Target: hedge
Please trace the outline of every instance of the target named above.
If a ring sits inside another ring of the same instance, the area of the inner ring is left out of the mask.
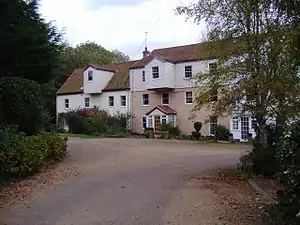
[[[14,178],[19,178],[29,176],[40,171],[47,165],[52,164],[61,160],[65,157],[67,150],[67,139],[61,137],[57,134],[51,133],[42,133],[38,135],[34,136],[27,136],[23,133],[18,133],[15,128],[9,127],[4,127],[3,124],[0,128],[0,181],[8,180]]]

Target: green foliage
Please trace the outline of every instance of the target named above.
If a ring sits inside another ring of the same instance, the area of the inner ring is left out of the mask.
[[[169,132],[169,136],[172,137],[176,137],[180,136],[181,132],[178,126],[174,126],[174,125],[170,123],[166,124],[167,123],[162,123],[161,125],[160,123],[159,130],[162,131],[167,131]]]
[[[121,136],[127,132],[127,125],[128,121],[131,117],[131,115],[127,114],[118,113],[112,116],[107,113],[106,111],[95,108],[93,109],[80,109],[69,112],[64,115],[66,120],[69,127],[69,132],[76,134],[99,135],[104,134],[111,135],[115,135],[117,134]]]
[[[277,156],[279,163],[281,173],[279,174],[280,180],[284,187],[284,190],[280,193],[279,198],[279,211],[281,214],[280,216],[284,217],[283,220],[287,221],[287,224],[300,224],[300,120],[292,125],[282,138],[280,143],[279,150]]]
[[[198,133],[201,129],[203,124],[201,123],[203,122],[194,122],[194,128]]]
[[[0,78],[0,122],[3,122],[7,124],[13,124],[18,125],[19,130],[29,135],[37,134],[39,132],[44,129],[46,125],[49,120],[49,116],[47,112],[44,107],[44,100],[40,85],[33,81],[21,78]]]
[[[192,135],[193,138],[198,139],[201,137],[201,133],[198,131],[192,131],[191,135]]]
[[[267,119],[283,115],[287,119],[299,116],[300,100],[300,92],[299,59],[299,38],[300,28],[298,23],[292,23],[287,15],[278,4],[284,1],[246,1],[200,0],[185,6],[177,7],[177,13],[185,15],[189,18],[193,18],[196,22],[205,21],[208,27],[207,41],[199,46],[199,55],[218,59],[218,65],[208,73],[201,73],[197,75],[198,90],[195,97],[195,104],[192,117],[200,110],[204,108],[212,112],[212,116],[221,116],[228,113],[228,109],[235,111],[252,113],[258,123],[257,136],[262,144],[266,146],[266,135],[265,127]],[[288,1],[288,7],[286,11],[293,14],[297,11],[289,5],[297,5],[298,1]],[[216,89],[218,93],[218,101],[211,101],[211,95]]]
[[[229,136],[230,132],[229,131],[225,126],[218,124],[215,129],[216,134],[215,135],[216,140],[227,141],[228,141]]]
[[[0,31],[1,37],[0,48],[0,52],[5,53],[0,55],[0,77],[20,77],[33,80],[39,83],[43,83],[49,80],[53,77],[53,72],[58,64],[58,59],[60,47],[61,35],[54,26],[44,21],[38,11],[38,1],[34,0],[29,1],[21,0],[2,0],[0,4]]]
[[[36,136],[26,136],[22,133],[18,133],[16,128],[1,125],[0,130],[0,178],[5,180],[13,178],[25,177],[33,174],[39,171],[47,165],[52,164],[63,159],[65,156],[67,149],[67,139],[59,136],[58,134],[42,133]]]

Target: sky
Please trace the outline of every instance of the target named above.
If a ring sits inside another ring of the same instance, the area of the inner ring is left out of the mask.
[[[189,3],[193,0],[40,0],[40,11],[42,15],[47,21],[51,21],[65,34],[65,38],[69,44],[73,46],[88,41],[94,41],[109,50],[117,49],[130,56],[131,59],[140,59],[145,45],[145,32],[148,32],[148,48],[150,51],[157,48],[162,48],[181,45],[191,44],[199,42],[204,30],[203,24],[198,25],[191,20],[186,20],[185,16],[175,15],[175,8],[180,5]]]

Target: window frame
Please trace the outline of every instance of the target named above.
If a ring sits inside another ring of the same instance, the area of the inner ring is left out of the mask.
[[[218,118],[216,117],[210,117],[209,122],[209,131],[210,135],[211,135],[215,136],[216,134],[217,133],[212,133],[212,130],[215,130],[217,125],[218,125]],[[214,128],[211,126],[215,126],[215,128]]]
[[[154,126],[153,122],[154,120],[153,116],[148,116],[147,119],[147,128],[153,128]]]
[[[143,70],[142,73],[142,82],[145,82],[146,81],[145,70]]]
[[[109,105],[108,103],[109,107],[114,107],[115,103],[114,105],[114,96],[110,96],[108,97],[108,101]],[[111,100],[112,100],[112,101],[111,102]],[[112,104],[111,105],[111,103],[112,103]]]
[[[90,104],[90,98],[89,97],[87,97],[84,99],[85,108],[90,108],[90,105],[92,105]],[[87,100],[89,100],[87,101]],[[87,103],[89,103],[87,104]],[[88,105],[88,106],[87,106]]]
[[[169,93],[162,93],[161,96],[161,104],[164,105],[169,105],[170,101],[170,97]],[[168,95],[168,98],[167,96],[168,102],[169,103],[164,103],[164,100],[165,100],[167,99],[165,99],[164,98],[164,95]]]
[[[237,116],[233,117],[232,118],[232,130],[239,130],[239,120]]]
[[[146,129],[147,127],[147,117],[145,116],[144,115],[141,119],[141,121],[142,129]],[[144,125],[145,125],[145,126],[144,127]]]
[[[184,78],[187,79],[191,79],[193,75],[192,65],[189,65],[185,66],[185,74]],[[190,70],[186,70],[189,68],[190,68]],[[189,74],[188,76],[186,75]]]
[[[209,72],[212,72],[216,70],[217,68],[217,62],[213,62],[208,64],[208,68]]]
[[[125,95],[121,95],[120,98],[120,107],[127,107],[127,96]],[[123,98],[125,99],[122,99]],[[123,104],[124,103],[126,104]]]
[[[150,101],[149,98],[149,94],[145,93],[147,94],[142,94],[142,106],[149,106]],[[147,96],[148,104],[145,104],[144,101],[144,99],[145,101],[144,96]]]
[[[93,70],[89,70],[88,73],[88,78],[87,76],[88,80],[87,78],[88,82],[94,81],[93,80],[93,73],[94,75]]]
[[[185,104],[193,104],[193,92],[192,91],[189,91],[185,92]],[[187,96],[188,93],[191,93],[191,97],[188,97]],[[188,98],[189,100],[191,98],[191,102],[187,102]]]
[[[64,103],[65,109],[69,109],[70,107],[70,100],[69,99],[65,99]]]
[[[155,79],[159,79],[159,66],[153,66],[152,69],[152,78]],[[156,70],[157,69],[157,71],[153,71]]]
[[[161,115],[161,124],[168,124],[167,116],[165,115]]]

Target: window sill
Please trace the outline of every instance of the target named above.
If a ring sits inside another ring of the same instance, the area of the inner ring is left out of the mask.
[[[192,80],[192,77],[184,77],[183,80]]]
[[[140,105],[143,107],[149,107],[149,105]]]
[[[120,106],[120,108],[126,108],[128,106]]]
[[[185,102],[186,105],[192,105],[194,103],[187,103]]]
[[[109,106],[109,108],[114,108],[114,106]]]

